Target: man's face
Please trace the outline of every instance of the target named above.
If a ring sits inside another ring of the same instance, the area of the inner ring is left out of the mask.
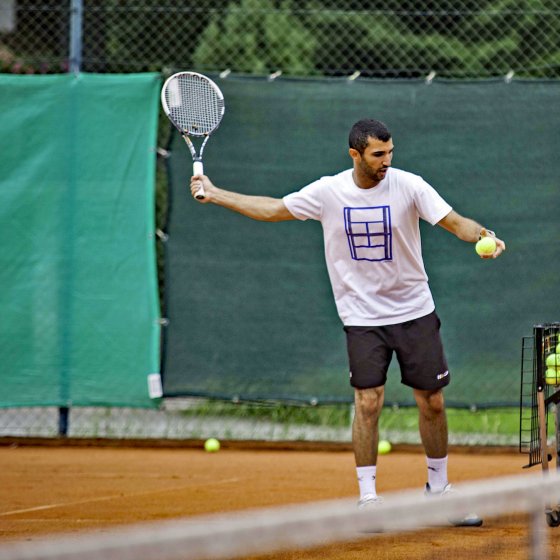
[[[350,149],[350,154],[360,171],[371,180],[375,182],[379,182],[385,178],[388,169],[391,165],[394,148],[392,138],[385,142],[369,136],[368,144],[361,155],[357,150]]]

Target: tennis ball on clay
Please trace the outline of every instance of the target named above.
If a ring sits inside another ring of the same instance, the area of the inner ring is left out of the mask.
[[[205,451],[210,452],[216,452],[220,450],[220,443],[218,439],[214,438],[210,438],[205,441],[204,446]]]
[[[382,455],[387,454],[391,451],[392,447],[391,443],[389,441],[385,440],[380,440],[378,444],[378,453]]]
[[[550,368],[560,368],[560,353],[555,353],[557,354],[550,354],[546,359],[546,366]]]
[[[554,368],[548,368],[545,374],[545,378],[546,384],[551,385],[559,385],[560,383],[560,371],[559,371]]]
[[[478,255],[490,255],[494,253],[496,249],[496,243],[494,238],[490,237],[484,237],[476,243],[475,249]]]

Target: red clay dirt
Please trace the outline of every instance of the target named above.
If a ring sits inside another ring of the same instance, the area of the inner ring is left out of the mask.
[[[352,454],[349,450],[337,451],[226,448],[217,453],[207,453],[201,448],[43,447],[13,445],[0,447],[0,545],[17,540],[39,541],[44,535],[102,529],[117,525],[252,508],[357,496],[357,485]],[[378,558],[384,560],[483,558],[517,560],[528,558],[528,529],[526,519],[511,515],[497,520],[487,520],[482,528],[459,528],[447,527],[400,535],[381,535],[349,543],[339,543],[305,551],[282,552],[260,557],[269,560],[316,560]],[[517,453],[455,453],[450,454],[450,481],[457,482],[509,475],[534,474],[539,467],[522,470],[527,458]],[[422,488],[426,480],[425,457],[418,451],[398,452],[380,457],[378,468],[378,490],[381,494],[403,489]],[[560,558],[560,529],[547,528],[551,558]]]

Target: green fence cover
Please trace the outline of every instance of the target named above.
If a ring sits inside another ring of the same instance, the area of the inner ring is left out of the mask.
[[[147,374],[159,371],[159,315],[154,250],[154,187],[159,78],[158,74],[127,75],[80,75],[26,76],[0,75],[0,240],[0,307],[3,316],[0,325],[1,384],[0,406],[37,405],[116,405],[149,406]]]
[[[439,227],[422,224],[424,257],[442,327],[452,378],[446,397],[449,404],[463,405],[519,402],[521,338],[532,333],[533,323],[560,320],[560,189],[560,82],[479,82],[475,83],[275,80],[229,78],[218,82],[225,94],[226,113],[222,124],[206,147],[205,170],[218,185],[244,193],[281,197],[320,177],[351,167],[347,144],[348,130],[357,119],[368,117],[384,120],[392,131],[396,150],[392,165],[424,176],[459,213],[473,218],[492,229],[507,242],[507,252],[497,261],[482,261],[475,253],[473,245],[462,242]],[[168,394],[195,394],[251,399],[351,400],[344,335],[336,313],[324,262],[321,228],[317,222],[259,223],[214,206],[201,206],[190,198],[186,186],[191,173],[190,155],[181,139],[175,135],[171,148],[172,210],[169,227],[168,268],[169,325],[164,388]],[[401,385],[396,364],[392,365],[387,391],[387,402],[411,403],[411,390]]]

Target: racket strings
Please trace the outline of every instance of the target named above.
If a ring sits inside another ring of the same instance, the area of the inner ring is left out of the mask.
[[[168,83],[165,93],[165,98],[170,111],[170,116],[181,129],[185,133],[197,136],[202,136],[210,133],[218,126],[224,111],[224,101],[208,81],[202,77],[190,75],[179,75]]]

